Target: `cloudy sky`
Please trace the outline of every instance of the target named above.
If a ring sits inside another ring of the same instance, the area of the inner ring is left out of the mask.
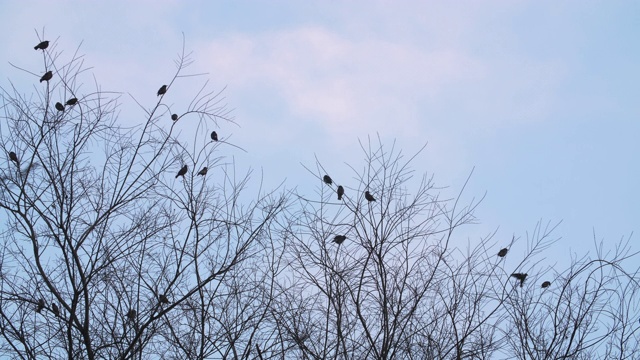
[[[29,92],[31,78],[9,66],[8,61],[38,72],[42,59],[32,50],[42,33],[69,57],[78,46],[101,88],[130,94],[148,107],[155,105],[157,88],[171,79],[176,54],[181,51],[183,35],[195,61],[189,72],[207,73],[213,89],[222,89],[238,126],[221,123],[219,133],[248,152],[229,150],[238,163],[263,171],[266,183],[272,186],[286,179],[286,186],[312,192],[318,181],[302,167],[301,162],[313,169],[316,155],[336,179],[348,171],[344,161],[362,167],[358,141],[379,135],[388,146],[395,140],[405,153],[412,153],[429,144],[414,164],[417,171],[435,174],[436,185],[451,187],[444,192],[455,194],[475,167],[465,199],[487,196],[476,213],[481,223],[466,235],[471,242],[499,227],[497,238],[509,239],[532,231],[537,221],[564,221],[555,234],[563,239],[556,245],[557,254],[583,253],[595,235],[611,244],[640,230],[640,12],[640,2],[634,1],[284,1],[0,1],[0,83],[5,87],[11,78]],[[144,114],[126,94],[121,99],[121,120],[138,123]],[[195,93],[194,89],[183,88],[165,99],[177,109]],[[92,77],[86,79],[87,90],[94,86]]]

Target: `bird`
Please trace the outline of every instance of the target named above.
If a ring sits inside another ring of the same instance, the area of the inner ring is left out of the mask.
[[[323,180],[326,184],[331,185],[333,182],[330,176],[326,175],[324,175],[323,178]]]
[[[551,284],[551,282],[549,281],[544,281],[541,286],[542,288],[546,288],[550,286]]]
[[[216,131],[213,131],[211,134],[211,139],[214,141],[218,141],[218,136]]]
[[[344,190],[343,186],[338,186],[337,192],[338,198],[338,200],[342,200],[342,196],[344,195]]]
[[[58,102],[55,104],[55,108],[59,111],[64,111],[64,105],[62,103]]]
[[[508,249],[506,248],[504,248],[500,250],[497,255],[500,257],[505,257],[508,252]]]
[[[169,302],[169,301],[166,295],[162,294],[159,297],[159,302],[162,304],[168,304]]]
[[[174,121],[178,120],[178,116],[179,117],[177,114],[172,114],[171,117],[172,120]]]
[[[76,98],[72,98],[66,101],[66,105],[72,106],[75,105],[78,101],[78,99]]]
[[[56,317],[58,317],[60,313],[59,314],[59,309],[57,305],[54,303],[52,303],[52,311]]]
[[[45,305],[44,298],[43,300],[42,298],[38,300],[38,301],[36,312],[40,314]]]
[[[184,165],[179,171],[176,176],[177,179],[180,176],[184,176],[187,172],[188,168],[187,165]]]
[[[336,235],[333,240],[333,242],[338,244],[339,245],[343,243],[346,239],[347,237],[343,235]]]
[[[129,320],[135,320],[137,314],[136,310],[132,309],[128,311],[126,315]]]
[[[49,81],[52,77],[53,76],[52,71],[48,71],[41,77],[40,82],[40,83],[44,81]]]
[[[167,90],[167,85],[162,85],[160,89],[158,90],[157,95],[158,96],[165,94]]]
[[[39,44],[34,47],[34,50],[39,50],[39,49],[43,50],[47,48],[49,45],[49,41],[43,41],[39,43]]]
[[[207,174],[208,170],[208,169],[206,166],[204,167],[199,171],[197,175],[201,175],[203,176]]]
[[[510,276],[517,278],[516,279],[520,280],[520,287],[523,287],[523,284],[525,280],[528,275],[527,273],[514,273]]]
[[[12,151],[13,152],[9,152],[9,156],[10,160],[15,162],[15,163],[19,165],[19,163],[16,153]]]
[[[370,191],[365,191],[365,199],[370,202],[375,201],[377,200],[368,192]]]

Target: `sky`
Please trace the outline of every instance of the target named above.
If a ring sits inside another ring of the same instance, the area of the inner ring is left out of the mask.
[[[312,193],[320,182],[301,165],[314,169],[316,155],[334,178],[353,176],[344,162],[363,167],[359,142],[379,136],[388,147],[394,142],[408,155],[427,145],[414,163],[415,171],[433,174],[437,186],[449,186],[442,193],[455,196],[473,171],[463,199],[484,198],[476,213],[479,223],[461,234],[470,243],[497,229],[496,240],[531,234],[537,221],[563,222],[553,234],[560,239],[552,255],[562,259],[573,253],[583,255],[592,245],[594,236],[612,248],[622,238],[637,243],[640,220],[640,141],[640,1],[228,1],[0,1],[0,85],[7,86],[9,78],[29,92],[31,78],[9,66],[9,62],[30,69],[40,69],[42,59],[32,50],[42,34],[68,57],[78,48],[100,88],[121,93],[120,120],[137,124],[145,117],[130,95],[149,108],[155,104],[157,87],[169,81],[175,70],[173,61],[184,45],[194,62],[187,72],[207,74],[197,80],[223,92],[236,124],[220,124],[219,135],[246,150],[227,149],[237,163],[254,168],[269,187],[282,183]],[[199,88],[184,87],[166,101],[179,110]],[[94,78],[88,78],[84,88],[92,89]]]

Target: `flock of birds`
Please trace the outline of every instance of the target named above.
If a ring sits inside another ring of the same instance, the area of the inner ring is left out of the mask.
[[[339,245],[343,243],[347,238],[345,235],[336,235],[332,241]],[[345,192],[344,187],[340,185],[337,188],[337,198],[340,202]],[[374,202],[377,200],[370,193],[367,189],[364,194],[365,198],[368,202]],[[323,175],[323,182],[328,185],[332,185],[334,180],[328,175]]]
[[[77,104],[78,100],[77,98],[72,98],[67,100],[64,105],[60,102],[55,103],[55,109],[61,112],[65,110],[65,106],[73,106]],[[47,80],[47,82],[53,78],[53,74],[52,71],[47,71],[40,79],[40,83]],[[49,41],[43,41],[34,47],[35,50],[45,50],[49,45]]]
[[[514,273],[510,275],[520,281],[520,287],[523,287],[525,281],[528,275],[527,273]],[[348,238],[344,235],[336,235],[332,241],[337,244],[340,245]],[[344,190],[343,186],[337,186],[337,196],[338,200],[342,200],[342,196],[344,195]],[[371,195],[369,191],[365,191],[364,195],[366,200],[370,203],[377,200]],[[329,185],[333,184],[332,178],[328,175],[323,175],[323,182]],[[509,250],[508,248],[504,248],[499,251],[497,255],[502,258],[506,256]],[[551,285],[551,281],[544,281],[541,285],[542,288],[547,288]]]
[[[55,108],[60,112],[65,111],[65,106],[75,106],[78,102],[78,98],[71,98],[63,104],[60,102],[55,103]],[[188,165],[183,165],[174,178],[183,177],[188,172]],[[42,41],[33,48],[36,50],[45,50],[49,45],[49,41]],[[40,82],[47,81],[47,82],[53,78],[53,74],[52,71],[48,71],[40,78]],[[166,94],[169,85],[162,85],[157,92],[157,97]],[[196,174],[200,176],[205,176],[209,169],[205,166]],[[218,135],[216,131],[212,131],[210,135],[212,141],[219,141]],[[13,152],[9,153],[10,159],[18,163],[16,154]],[[176,121],[180,118],[179,115],[174,113],[170,116],[173,121]]]
[[[66,106],[75,106],[78,102],[78,98],[71,98],[63,104],[60,102],[55,103],[55,108],[60,112],[64,111]],[[525,273],[514,273],[510,275],[520,281],[520,287],[522,287],[528,275]],[[49,45],[49,41],[42,41],[33,48],[36,50],[45,50]],[[348,238],[344,235],[335,235],[333,242],[340,245]],[[60,310],[56,303],[51,303],[51,311],[56,317],[60,317]],[[40,78],[40,82],[52,80],[53,76],[52,71],[48,71]],[[137,313],[135,309],[130,309],[125,316],[131,321],[135,320]],[[184,164],[175,177],[184,177],[188,171],[188,166]],[[38,301],[36,310],[39,314],[45,307],[45,300],[41,298]],[[341,201],[345,192],[344,187],[340,185],[336,191],[338,200]],[[375,202],[376,200],[372,194],[368,190],[363,193],[365,198],[368,202]],[[166,94],[169,85],[162,85],[157,92],[157,97]],[[16,153],[12,151],[9,154],[9,159],[14,162],[19,166],[19,161]],[[166,295],[162,294],[158,298],[159,304],[168,304],[169,301]],[[329,185],[333,184],[332,178],[328,175],[323,175],[323,182]],[[506,247],[497,252],[499,257],[505,257],[509,251]],[[196,174],[199,176],[205,176],[209,169],[205,166]],[[213,141],[219,141],[217,131],[213,131],[210,136]],[[552,284],[548,281],[544,281],[540,287],[547,288]],[[170,118],[175,121],[179,120],[179,115],[173,113]]]
[[[527,273],[514,273],[510,275],[520,281],[520,287],[523,287],[523,285],[528,275]],[[509,250],[508,248],[504,248],[499,251],[497,255],[502,258],[504,258],[507,254]],[[541,288],[547,288],[551,285],[551,281],[545,281],[541,284]]]
[[[188,166],[185,164],[178,172],[175,177],[176,179],[181,176],[184,177],[188,171]],[[163,84],[157,92],[157,96],[165,95],[169,87]],[[205,176],[208,171],[208,167],[204,166],[197,174],[199,176]],[[213,141],[219,141],[217,132],[213,130],[210,136]],[[171,119],[176,122],[179,118],[179,115],[175,113],[171,115]]]
[[[78,99],[74,97],[68,100],[63,105],[60,101],[55,104],[56,111],[62,112],[65,110],[65,106],[73,106],[78,103]],[[36,312],[40,313],[46,306],[45,300],[41,298],[37,301]],[[40,79],[40,83],[51,80],[53,77],[53,71],[47,71]],[[33,48],[36,50],[43,50],[47,49],[49,45],[49,41],[42,41]],[[52,303],[50,307],[51,312],[57,317],[60,317],[60,309],[56,303]],[[137,313],[135,309],[130,309],[125,316],[131,321],[135,320]],[[8,154],[10,160],[14,162],[19,166],[19,160],[17,154],[11,150]],[[158,296],[158,302],[160,305],[165,304],[169,304],[169,300],[167,296],[163,294]],[[188,169],[187,165],[184,165],[178,172],[176,178],[183,176],[187,173]],[[162,85],[158,91],[157,96],[164,95],[168,89],[168,85]],[[205,166],[196,174],[202,176],[206,175],[209,169]],[[219,141],[217,132],[213,131],[210,136],[213,141]],[[176,114],[172,114],[171,119],[176,122],[180,117]]]

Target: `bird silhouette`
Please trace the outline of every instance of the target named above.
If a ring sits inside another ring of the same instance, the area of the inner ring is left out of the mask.
[[[166,295],[162,294],[159,297],[159,302],[162,304],[169,304],[169,301]]]
[[[187,172],[188,168],[187,165],[184,165],[179,171],[176,176],[177,179],[179,176],[183,176],[184,178],[184,176]]]
[[[216,131],[213,131],[211,134],[211,139],[214,141],[218,141],[218,136]]]
[[[41,313],[42,309],[44,309],[45,304],[44,299],[39,299],[38,302],[36,311],[37,313]]]
[[[347,237],[343,235],[336,235],[333,240],[333,242],[338,244],[339,245],[343,243],[346,239]]]
[[[526,278],[529,275],[526,273],[514,273],[510,276],[514,277],[520,281],[520,287],[523,287],[524,282]]]
[[[549,281],[544,281],[541,286],[543,288],[548,288],[551,284],[551,282]]]
[[[53,76],[52,71],[48,71],[41,77],[40,82],[40,83],[44,81],[49,81],[52,77]]]
[[[18,166],[19,164],[19,162],[17,156],[15,152],[9,152],[9,156],[10,160],[15,162]]]
[[[344,195],[344,190],[343,186],[338,186],[337,192],[338,198],[338,200],[342,200],[342,196]]]
[[[56,317],[60,317],[58,316],[60,315],[58,306],[54,303],[52,303],[52,311]]]
[[[157,92],[157,96],[159,96],[165,94],[167,90],[167,85],[162,85],[160,89]]]
[[[137,314],[136,310],[132,309],[130,309],[127,313],[126,315],[129,320],[135,320]]]
[[[176,114],[172,114],[171,117],[172,120],[174,121],[178,120],[179,116]]]
[[[497,255],[500,257],[505,257],[508,252],[508,249],[506,248],[504,248],[500,250]]]
[[[34,50],[39,50],[39,49],[43,50],[47,48],[49,45],[49,41],[43,41],[39,43],[39,44],[34,47]]]
[[[377,200],[368,192],[370,191],[365,191],[365,199],[370,202],[375,201]]]
[[[55,108],[59,111],[64,111],[64,105],[62,103],[58,102],[55,104]]]
[[[207,174],[208,170],[208,169],[206,166],[204,167],[199,171],[197,175],[201,175],[203,176]]]
[[[331,185],[333,182],[330,176],[326,175],[324,175],[323,178],[323,180],[326,184]]]
[[[76,98],[72,98],[66,101],[66,105],[72,106],[75,105],[78,101],[78,99]]]

